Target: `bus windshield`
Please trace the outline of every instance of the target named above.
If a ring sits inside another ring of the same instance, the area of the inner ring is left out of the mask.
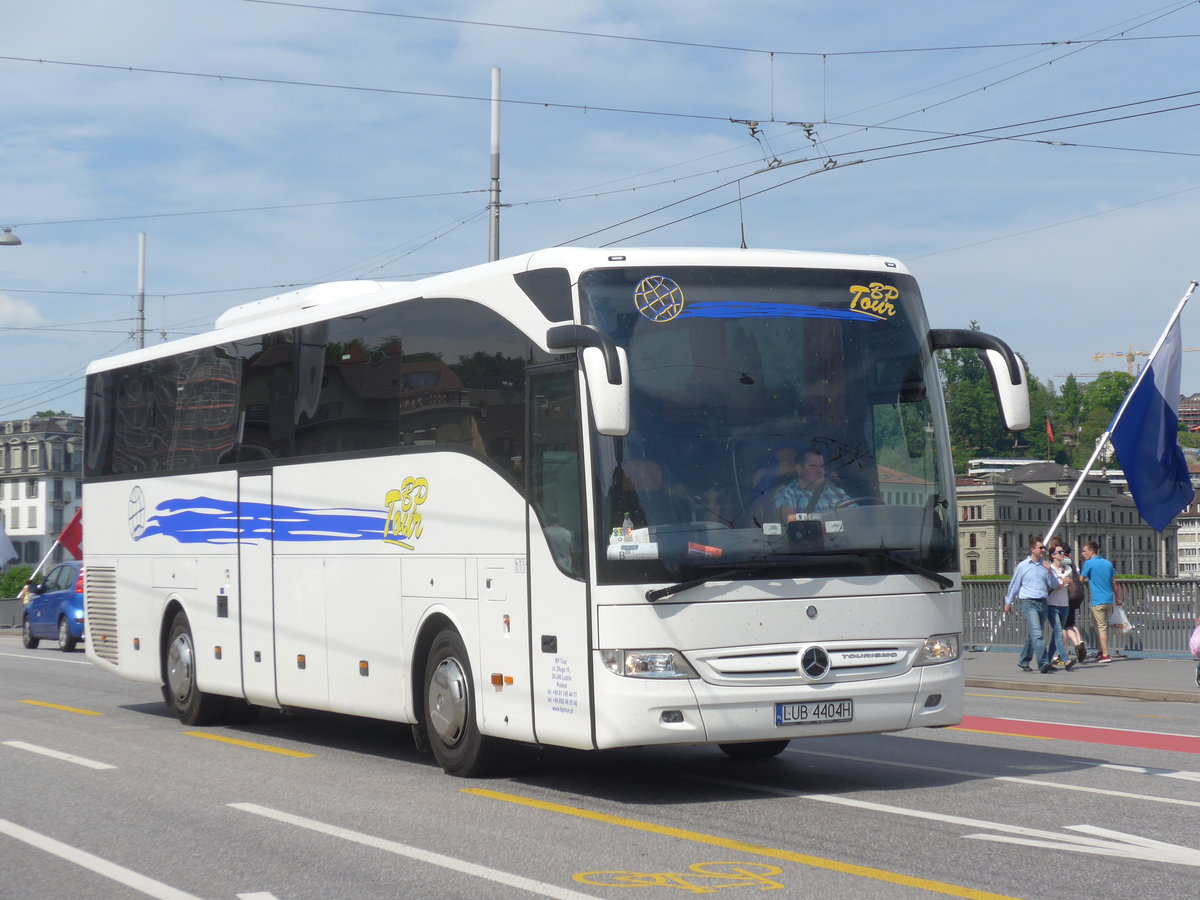
[[[629,355],[631,428],[623,437],[594,436],[592,451],[599,583],[616,584],[703,579],[706,574],[736,570],[740,577],[805,577],[955,570],[953,520],[947,509],[953,483],[941,394],[927,339],[928,328],[916,282],[900,272],[831,269],[696,267],[590,269],[579,278],[583,320],[606,331]]]

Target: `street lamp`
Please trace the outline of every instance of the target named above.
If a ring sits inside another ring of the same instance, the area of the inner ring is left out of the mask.
[[[3,227],[0,231],[0,246],[14,246],[21,245],[22,241],[17,235],[13,234],[10,227]]]

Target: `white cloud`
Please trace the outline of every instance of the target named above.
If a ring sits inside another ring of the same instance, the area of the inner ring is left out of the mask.
[[[43,320],[35,307],[25,301],[0,292],[0,328],[11,329],[30,327],[42,324]]]

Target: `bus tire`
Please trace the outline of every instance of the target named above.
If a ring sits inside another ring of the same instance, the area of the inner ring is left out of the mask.
[[[776,757],[784,751],[790,742],[786,739],[776,740],[741,743],[720,744],[719,747],[729,758],[741,761],[762,760]]]
[[[481,735],[477,723],[475,694],[467,651],[457,630],[447,629],[439,633],[432,643],[425,667],[424,686],[425,707],[424,724],[430,746],[437,761],[447,774],[464,777],[477,777],[489,771],[495,761],[497,740]]]
[[[37,649],[40,643],[40,639],[33,636],[29,617],[27,613],[23,616],[22,635],[22,639],[24,648],[29,649]]]
[[[195,645],[186,614],[181,611],[176,614],[169,631],[163,664],[164,682],[162,690],[165,701],[183,724],[192,725],[206,725],[221,722],[228,709],[228,698],[200,691],[197,686]]]
[[[65,616],[60,616],[58,622],[58,645],[61,652],[71,652],[75,650],[78,640],[71,635],[68,621]]]

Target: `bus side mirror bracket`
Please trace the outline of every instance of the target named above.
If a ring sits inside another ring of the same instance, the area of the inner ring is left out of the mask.
[[[1030,426],[1029,398],[1024,364],[1005,342],[994,336],[980,331],[957,329],[930,329],[929,342],[931,351],[947,349],[977,349],[989,372],[997,404],[1005,426],[1010,431],[1022,431]]]
[[[616,346],[609,335],[594,326],[569,324],[552,326],[547,330],[547,348],[552,351],[580,348],[580,361],[584,371],[593,419],[598,433],[611,436],[628,435],[630,418],[628,361],[623,349]]]

